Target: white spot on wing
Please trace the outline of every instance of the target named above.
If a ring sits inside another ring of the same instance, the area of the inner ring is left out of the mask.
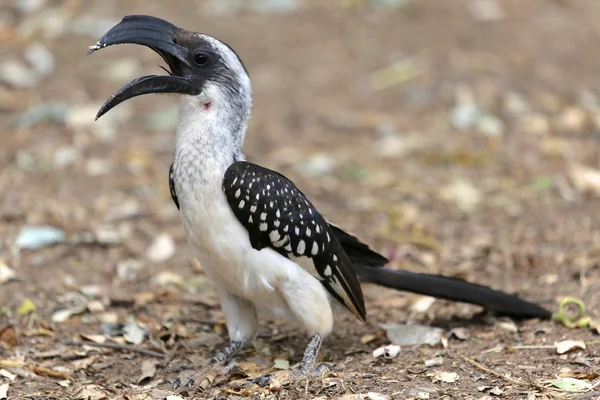
[[[328,265],[327,265],[323,272],[325,276],[330,277],[332,275],[332,271],[330,266]]]
[[[318,252],[318,245],[316,241],[314,241],[312,246],[312,250],[311,251],[312,255],[316,255]]]
[[[265,219],[266,221],[267,213],[263,212],[262,214],[261,212],[260,219],[264,221]]]
[[[239,187],[235,193],[235,198],[239,198],[241,194],[241,190]]]
[[[299,235],[300,232],[299,227],[296,226],[295,229],[295,234],[298,235]]]
[[[250,208],[250,212],[253,213],[256,211],[257,207],[256,205],[252,205]]]
[[[280,218],[281,214],[280,215],[280,211],[278,208],[276,212],[276,217],[279,218]]]
[[[269,235],[270,238],[272,243],[276,242],[280,239],[280,235],[278,231],[276,230],[274,230],[270,232]]]
[[[301,255],[304,254],[305,248],[306,248],[304,240],[300,240],[297,247],[297,253]]]
[[[242,199],[239,203],[238,207],[241,209],[244,207],[245,203],[244,199],[243,201]]]
[[[249,223],[253,223],[253,218],[251,215],[248,220]]]
[[[312,233],[310,228],[308,226],[306,229],[306,236],[309,237],[311,236],[311,232]]]
[[[267,231],[268,227],[266,223],[260,223],[259,228],[259,230],[265,232],[263,231]]]

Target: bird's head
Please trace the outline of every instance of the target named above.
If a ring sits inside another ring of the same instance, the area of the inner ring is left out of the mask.
[[[243,64],[235,52],[224,43],[208,35],[187,31],[159,18],[148,16],[135,15],[124,17],[122,21],[111,29],[90,48],[88,54],[112,45],[131,43],[147,46],[159,54],[168,65],[167,75],[153,75],[137,78],[121,88],[107,100],[97,113],[96,120],[121,102],[140,95],[152,93],[173,93],[181,95],[186,105],[203,112],[220,110],[230,114],[237,112],[248,115],[251,104],[251,89],[249,77]]]

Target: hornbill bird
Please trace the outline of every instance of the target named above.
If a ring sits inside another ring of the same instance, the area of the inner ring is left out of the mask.
[[[113,94],[98,111],[97,118],[128,98],[150,93],[173,93],[179,95],[180,106],[173,161],[168,175],[172,198],[179,210],[188,241],[208,277],[217,288],[231,342],[211,359],[208,368],[221,368],[229,362],[240,348],[255,337],[258,327],[258,313],[263,312],[296,323],[310,335],[310,340],[299,366],[290,373],[290,379],[304,379],[320,375],[325,369],[314,365],[323,338],[333,331],[333,306],[338,302],[363,322],[367,316],[359,280],[395,289],[480,305],[488,309],[519,317],[549,318],[549,311],[511,295],[458,279],[383,268],[388,261],[354,236],[324,219],[305,195],[285,176],[245,160],[242,147],[251,112],[252,98],[251,84],[247,70],[232,48],[209,35],[184,30],[164,20],[152,16],[128,15],[89,48],[89,54],[108,46],[129,43],[147,46],[160,55],[168,65],[168,75],[153,75],[137,78]],[[175,379],[174,386],[192,387],[201,375]],[[260,383],[268,382],[268,375]]]

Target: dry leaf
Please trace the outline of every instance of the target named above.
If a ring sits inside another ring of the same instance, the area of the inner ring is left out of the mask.
[[[70,399],[73,400],[101,400],[108,399],[108,393],[101,391],[100,387],[95,385],[89,385],[81,388],[72,395]]]
[[[600,170],[595,169],[581,165],[573,165],[571,169],[571,177],[576,188],[580,191],[584,193],[590,193],[595,195],[600,196]]]
[[[14,381],[16,378],[18,376],[5,369],[0,369],[0,376],[1,376],[11,381]]]
[[[389,396],[378,393],[372,392],[368,392],[366,398],[366,399],[373,400],[389,400],[392,398]]]
[[[586,348],[585,342],[581,341],[567,340],[563,341],[562,341],[555,344],[557,353],[559,354],[563,354],[573,350],[585,350]]]
[[[499,396],[503,394],[503,390],[496,386],[490,390],[490,393],[496,396]]]
[[[455,382],[459,379],[459,375],[454,372],[440,371],[438,372],[431,372],[427,374],[431,379],[433,383],[440,382],[451,383]]]
[[[411,311],[419,313],[426,313],[436,300],[436,298],[435,297],[425,296],[420,296],[420,298],[415,302],[411,305]]]
[[[71,381],[69,380],[61,380],[56,382],[57,384],[64,388],[68,388],[71,384]]]
[[[145,337],[145,332],[143,328],[139,325],[137,323],[134,318],[130,318],[127,324],[123,328],[123,336],[127,342],[137,345],[141,344]]]
[[[35,312],[36,308],[35,303],[34,305],[33,301],[28,298],[25,298],[17,310],[18,315],[27,315],[32,313]]]
[[[0,329],[0,344],[4,347],[10,348],[15,346],[19,344],[19,340],[13,325],[6,325]]]
[[[387,359],[392,359],[396,357],[400,352],[401,351],[401,347],[397,345],[387,345],[389,346],[384,346],[377,349],[373,351],[373,358],[377,358],[382,356]]]
[[[0,260],[0,284],[3,284],[10,281],[15,279],[16,277],[16,272],[11,268],[2,260]]]
[[[5,384],[0,385],[0,400],[4,400],[8,398],[8,395],[9,383],[5,383]]]
[[[448,334],[449,338],[453,336],[462,341],[466,340],[471,336],[466,328],[453,328]]]
[[[137,385],[142,385],[147,383],[155,376],[156,370],[156,362],[153,360],[143,360],[141,367],[141,374],[137,381]]]

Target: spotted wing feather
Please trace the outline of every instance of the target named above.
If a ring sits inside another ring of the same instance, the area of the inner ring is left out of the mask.
[[[225,173],[223,184],[223,189],[230,207],[239,221],[248,231],[251,244],[257,250],[270,248],[289,258],[298,257],[306,257],[312,260],[319,279],[331,294],[335,298],[361,319],[365,320],[366,314],[363,297],[359,282],[353,270],[351,262],[328,223],[324,219],[301,191],[286,177],[276,172],[245,161],[240,161],[231,165]]]
[[[169,170],[169,188],[172,199],[178,209],[180,209],[179,200],[178,202],[177,194],[175,189],[174,176],[173,168],[173,164],[171,164],[171,166]]]

